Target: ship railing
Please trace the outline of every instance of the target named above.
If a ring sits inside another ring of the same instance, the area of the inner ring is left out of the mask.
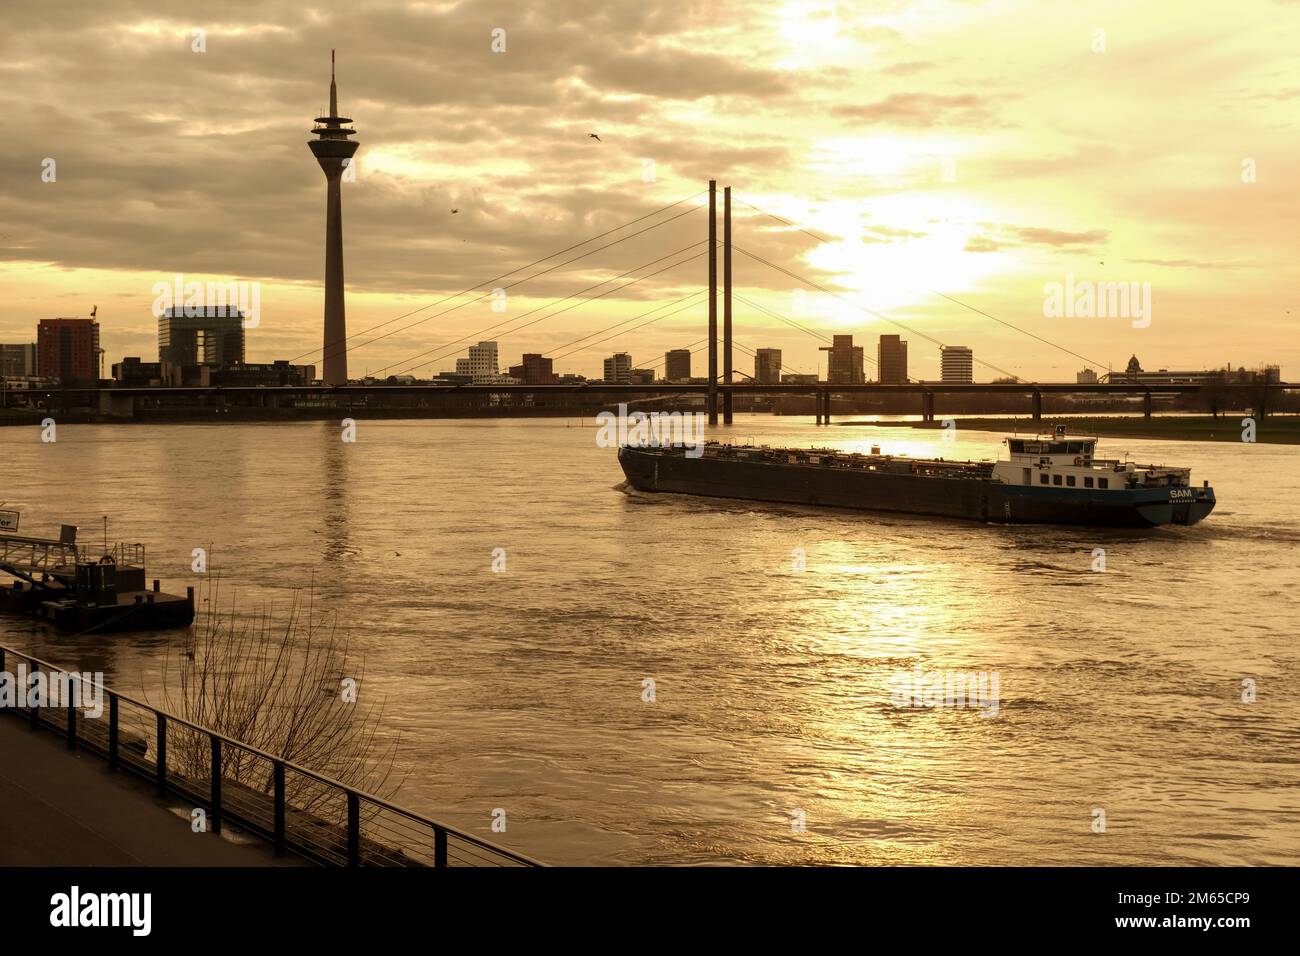
[[[145,567],[145,546],[141,543],[118,542],[106,549],[101,546],[87,545],[76,546],[76,558],[78,562],[87,562],[94,563],[105,557],[111,557],[114,564],[124,567]]]
[[[177,795],[204,811],[206,827],[216,834],[228,822],[270,842],[277,854],[291,853],[319,865],[338,867],[542,866],[539,861],[423,815],[111,689],[97,681],[0,644],[0,674],[24,666],[29,674],[44,673],[47,686],[76,686],[78,692],[56,702],[28,700],[25,685],[17,692],[17,706],[2,708],[65,738],[69,750],[82,749],[106,759],[110,770],[127,772],[153,782],[160,796]]]

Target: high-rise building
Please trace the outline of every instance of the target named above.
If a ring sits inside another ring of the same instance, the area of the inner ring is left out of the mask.
[[[604,371],[603,378],[604,382],[614,384],[630,384],[630,375],[632,367],[631,355],[627,353],[617,353],[603,361]]]
[[[464,371],[470,375],[473,384],[496,384],[501,377],[499,368],[498,345],[497,341],[481,341],[468,349],[468,359],[457,359],[457,372]]]
[[[907,342],[895,334],[882,334],[879,338],[877,355],[879,382],[889,384],[900,384],[908,382]]]
[[[235,307],[199,307],[195,309],[178,306],[163,311],[158,320],[158,340],[159,362],[177,366],[204,365],[214,369],[243,363],[245,356],[244,315]],[[197,312],[187,316],[186,311]]]
[[[37,344],[37,374],[43,377],[55,378],[65,385],[96,385],[99,379],[99,325],[94,319],[57,318],[41,320],[38,325]]]
[[[536,385],[553,384],[557,383],[557,377],[553,371],[553,359],[539,354],[527,353],[522,356],[521,364],[509,368],[509,375],[523,384]]]
[[[865,381],[863,350],[861,346],[853,346],[853,335],[833,335],[833,346],[820,348],[828,353],[828,361],[826,382],[836,384],[859,384]]]
[[[969,347],[959,346],[941,346],[941,381],[945,383],[968,384],[973,383],[973,352]]]
[[[770,348],[761,348],[756,351],[754,363],[754,382],[761,384],[779,383],[781,379],[782,353],[780,349]]]
[[[0,377],[34,377],[38,374],[37,369],[37,343],[22,343],[20,344],[0,344]]]
[[[665,373],[664,377],[667,382],[689,382],[691,375],[691,353],[689,349],[678,349],[665,352]]]
[[[344,171],[352,161],[360,143],[349,140],[357,131],[347,127],[353,120],[339,115],[334,70],[334,54],[331,50],[330,115],[316,118],[312,133],[319,138],[308,145],[327,178],[326,267],[325,271],[323,353],[323,380],[326,385],[344,385],[348,382],[341,212],[341,181]]]
[[[1098,378],[1096,371],[1090,368],[1085,368],[1076,374],[1076,384],[1097,384]]]

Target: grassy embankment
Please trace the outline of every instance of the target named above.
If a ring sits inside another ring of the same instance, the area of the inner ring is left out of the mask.
[[[992,417],[956,418],[956,427],[960,429],[1010,433],[1050,432],[1057,422],[1067,424],[1069,433],[1110,437],[1131,437],[1191,441],[1221,441],[1242,442],[1243,436],[1242,413],[1215,418],[1210,416],[1120,417],[1081,417],[1055,418],[1045,415],[1040,423],[1026,417]],[[1257,419],[1255,440],[1260,443],[1300,444],[1300,416],[1286,415]],[[895,427],[902,425],[918,428],[938,429],[943,427],[941,418],[933,422],[912,421],[908,422],[886,421],[879,422],[849,421],[835,423],[842,425],[875,425]]]

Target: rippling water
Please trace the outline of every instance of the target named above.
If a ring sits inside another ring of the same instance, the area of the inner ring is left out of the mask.
[[[1216,487],[1219,509],[1200,526],[1138,532],[980,525],[625,492],[614,451],[596,447],[594,422],[554,421],[360,421],[355,445],[333,423],[60,427],[58,444],[41,444],[37,428],[0,428],[5,498],[31,534],[77,522],[85,539],[98,540],[102,514],[111,515],[110,537],[147,542],[150,574],[174,592],[188,584],[191,548],[210,547],[225,590],[247,604],[286,605],[294,588],[315,587],[315,601],[332,607],[367,660],[366,694],[384,695],[406,780],[398,801],[554,863],[1293,864],[1300,850],[1297,557],[1300,553],[1300,447],[1103,439],[1102,450],[1192,468]],[[67,636],[15,617],[0,621],[2,640],[64,665],[103,670],[122,691],[157,691],[172,635]],[[1001,436],[967,431],[953,445],[904,427],[815,427],[804,420],[738,415],[732,439],[967,457],[997,457]],[[998,673],[999,713],[892,706],[889,679],[917,667]],[[491,834],[491,810],[507,810],[508,832]],[[492,549],[506,549],[507,571],[492,573]],[[1257,681],[1258,700],[1242,703],[1242,679]],[[1093,808],[1106,811],[1106,833],[1092,833]],[[1106,573],[1092,572],[1094,548],[1106,549]],[[806,833],[791,832],[794,810],[806,815]],[[795,548],[806,553],[806,571],[791,570]],[[655,681],[655,702],[642,702],[644,679]]]

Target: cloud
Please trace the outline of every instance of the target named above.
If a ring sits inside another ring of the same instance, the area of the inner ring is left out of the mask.
[[[1107,241],[1109,231],[1099,229],[1075,232],[1039,227],[1011,227],[1011,232],[1024,243],[1048,246],[1059,248],[1079,246],[1088,247]]]
[[[989,102],[983,97],[973,94],[944,95],[921,93],[895,93],[871,103],[842,105],[832,109],[835,116],[867,123],[923,127],[968,125],[981,127],[995,125],[996,121]]]
[[[337,48],[340,107],[357,122],[359,180],[343,187],[350,327],[356,330],[499,276],[704,189],[708,178],[852,250],[836,260],[809,236],[737,208],[737,244],[803,277],[869,285],[925,249],[916,272],[961,275],[994,313],[1019,314],[1041,291],[1021,275],[1096,249],[1168,270],[1161,293],[1188,322],[1279,299],[1300,280],[1290,238],[1299,209],[1292,48],[1275,24],[1226,11],[1178,21],[1136,8],[1108,16],[1106,54],[1087,50],[1093,23],[1019,6],[900,0],[869,9],[839,3],[832,18],[751,0],[568,0],[564,5],[498,0],[489,6],[370,0],[303,5],[297,0],[72,1],[58,4],[5,4],[0,12],[0,107],[7,118],[0,198],[0,342],[30,335],[37,319],[105,304],[108,355],[149,353],[149,283],[174,272],[262,280],[277,316],[250,338],[250,357],[283,357],[319,344],[325,183],[306,146],[312,121],[328,98],[329,49]],[[703,212],[697,212],[512,288],[510,316],[703,240]],[[698,260],[503,338],[503,354],[538,351],[702,286],[706,271]],[[476,304],[366,347],[357,361],[374,367],[487,325],[496,317]],[[781,344],[790,363],[816,367],[816,342],[784,327],[752,326],[750,345]],[[793,279],[738,256],[736,276],[752,296],[786,297]],[[1176,365],[1180,350],[1216,347],[1212,324],[1200,336],[1146,337]],[[1005,342],[979,325],[946,330],[990,355],[1033,345]],[[1251,267],[1265,280],[1245,292],[1198,278],[1201,271]],[[693,316],[648,327],[635,352],[662,352]],[[1289,328],[1260,327],[1258,335],[1300,362]],[[851,319],[829,312],[808,323],[825,331],[852,330]],[[1258,160],[1258,182],[1242,183],[1241,160]],[[952,157],[958,177],[944,183],[936,157]],[[507,53],[491,53],[491,30],[506,30]],[[41,182],[41,161],[57,160],[58,182]],[[916,301],[918,321],[953,322]],[[206,53],[191,52],[193,28],[206,29]]]

